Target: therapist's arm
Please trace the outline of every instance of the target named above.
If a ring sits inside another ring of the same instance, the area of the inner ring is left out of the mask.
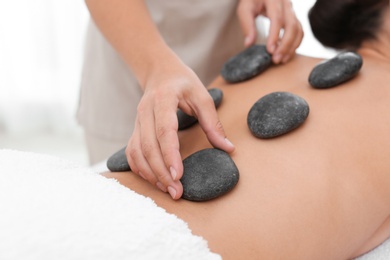
[[[129,141],[126,152],[128,161],[133,172],[144,178],[165,192],[169,192],[173,199],[179,199],[183,192],[183,188],[179,180],[182,176],[183,172],[182,158],[179,152],[178,127],[176,112],[178,107],[188,114],[196,116],[210,143],[214,146],[231,153],[235,148],[227,139],[217,115],[212,99],[203,85],[193,71],[184,64],[165,43],[151,19],[150,15],[143,0],[86,0],[87,6],[95,23],[104,35],[121,56],[134,73],[139,83],[144,90],[144,94],[138,106],[137,117],[133,134]]]

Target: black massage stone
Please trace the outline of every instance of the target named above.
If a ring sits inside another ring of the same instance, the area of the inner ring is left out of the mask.
[[[307,119],[309,112],[309,107],[306,101],[302,98],[294,94],[287,92],[273,92],[261,98],[253,105],[248,114],[247,120],[248,126],[254,136],[265,139],[282,135],[291,131],[300,126]]]
[[[198,121],[195,117],[185,114],[182,110],[178,109],[177,111],[178,123],[178,130],[183,130],[193,125]],[[218,108],[222,101],[223,95],[223,94],[222,90],[215,88],[213,88],[208,90],[209,93],[213,99],[216,108]]]
[[[192,201],[205,201],[213,199],[223,195],[232,190],[239,180],[239,172],[235,164],[228,154],[221,150],[211,148],[199,151],[189,156],[183,161],[184,171],[181,181],[184,191],[182,197],[184,199]]]
[[[363,63],[362,57],[358,54],[354,52],[344,52],[339,54],[335,57],[331,59],[321,63],[314,67],[312,71],[309,76],[309,83],[313,88],[322,89],[330,88],[338,85],[349,80],[357,75],[361,68]]]
[[[118,151],[109,158],[107,162],[107,167],[110,171],[115,172],[129,171],[131,170],[127,160],[125,152],[126,148],[127,147],[125,147]]]
[[[252,78],[258,75],[262,72],[266,70],[272,63],[272,56],[267,51],[265,45],[253,45],[243,51],[237,55],[229,59],[223,66],[221,71],[221,75],[227,82],[234,83],[241,82]]]

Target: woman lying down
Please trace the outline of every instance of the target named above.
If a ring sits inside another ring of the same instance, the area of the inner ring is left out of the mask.
[[[331,48],[356,50],[363,59],[363,66],[358,75],[351,80],[335,87],[324,89],[312,88],[308,82],[308,76],[320,60],[299,55],[286,65],[270,68],[254,79],[235,84],[228,84],[220,77],[211,86],[222,89],[225,98],[217,111],[229,139],[237,146],[231,157],[239,169],[240,179],[236,187],[226,195],[206,202],[196,203],[185,200],[175,201],[134,173],[105,173],[106,177],[117,179],[120,183],[137,192],[153,199],[158,205],[186,221],[193,233],[205,238],[213,252],[220,254],[225,259],[351,259],[371,250],[390,236],[390,125],[390,14],[387,1],[337,1],[322,0],[317,2],[310,15],[313,30],[318,39]],[[276,91],[286,91],[304,98],[310,106],[310,114],[304,124],[290,133],[271,139],[259,139],[253,136],[247,127],[247,113],[259,98]],[[210,146],[201,129],[197,125],[180,133],[181,153],[183,158]]]
[[[320,60],[301,56],[296,57],[286,65],[272,67],[257,77],[242,83],[228,84],[219,77],[212,86],[223,90],[224,99],[218,111],[228,137],[236,145],[236,151],[230,155],[240,172],[240,181],[230,192],[216,199],[200,203],[183,200],[175,201],[134,173],[128,172],[104,173],[108,179],[55,160],[0,150],[0,259],[220,259],[217,253],[224,259],[351,259],[371,250],[390,237],[390,165],[387,160],[390,155],[390,115],[389,111],[390,93],[390,15],[387,1],[351,1],[319,1],[311,13],[313,32],[325,44],[336,48],[357,49],[364,62],[360,72],[350,81],[328,89],[316,89],[310,86],[307,79],[310,73]],[[304,98],[310,106],[310,115],[300,127],[284,135],[270,139],[259,139],[252,135],[246,123],[248,111],[259,98],[277,91],[286,91]],[[181,133],[180,140],[182,158],[210,146],[199,127],[195,125]],[[153,202],[134,192],[152,198],[160,208],[156,207]],[[343,35],[330,31],[333,27],[340,30]],[[345,18],[357,18],[349,24]],[[350,24],[356,26],[348,29],[342,27]],[[119,185],[115,179],[128,188]]]

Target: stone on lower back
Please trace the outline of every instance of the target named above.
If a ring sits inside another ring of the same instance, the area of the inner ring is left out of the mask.
[[[223,195],[232,190],[239,180],[239,172],[234,162],[228,154],[222,150],[212,149],[205,149],[197,152],[189,156],[183,161],[184,171],[183,176],[180,181],[181,181],[184,190],[182,198],[191,201],[205,201],[213,199]]]
[[[129,171],[131,170],[127,160],[126,154],[125,153],[126,147],[124,147],[112,155],[107,161],[107,168],[112,172],[116,172]]]

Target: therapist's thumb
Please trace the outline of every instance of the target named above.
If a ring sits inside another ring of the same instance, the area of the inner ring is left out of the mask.
[[[257,35],[256,25],[255,21],[256,15],[254,7],[252,1],[240,1],[240,2],[237,8],[237,14],[244,36],[244,43],[245,47],[247,47],[255,43],[255,42]]]
[[[235,149],[234,145],[233,145],[227,137],[223,129],[222,123],[218,120],[214,125],[215,125],[214,131],[205,131],[208,139],[213,146],[217,148],[221,149],[229,153],[233,152]]]
[[[199,123],[202,129],[206,135],[210,143],[215,147],[225,151],[229,153],[233,152],[235,148],[234,146],[227,138],[224,130],[222,124],[219,119],[213,103],[212,101],[203,103],[203,106],[199,106],[203,109],[197,109],[196,113],[198,118]]]

